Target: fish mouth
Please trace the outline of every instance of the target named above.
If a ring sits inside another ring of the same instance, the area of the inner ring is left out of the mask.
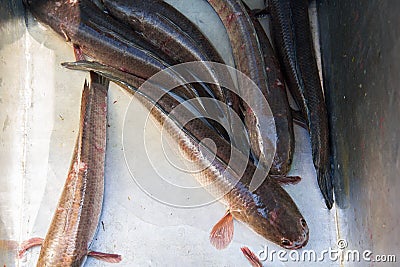
[[[308,226],[306,222],[302,217],[300,220],[300,223],[302,228],[302,232],[300,236],[298,236],[298,238],[293,241],[291,241],[283,237],[281,240],[281,246],[287,249],[296,250],[294,249],[299,249],[303,247],[308,243],[309,237],[309,230]]]
[[[303,247],[308,243],[309,237],[309,232],[308,228],[306,228],[298,239],[294,241],[290,241],[286,240],[288,239],[282,238],[282,245],[284,248],[293,250],[302,248]]]

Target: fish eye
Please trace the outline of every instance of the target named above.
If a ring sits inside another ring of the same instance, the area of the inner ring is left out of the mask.
[[[288,240],[284,238],[281,240],[281,244],[284,246],[288,246],[291,245],[291,242]]]
[[[301,224],[304,229],[305,227],[306,229],[307,225],[306,221],[302,218],[300,221]]]

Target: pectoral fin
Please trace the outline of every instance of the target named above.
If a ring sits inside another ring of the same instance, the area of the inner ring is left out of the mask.
[[[220,250],[225,248],[231,243],[233,236],[234,230],[234,226],[233,217],[229,211],[227,211],[227,212],[222,219],[218,221],[216,225],[212,228],[210,235],[210,241],[212,245],[216,248]]]

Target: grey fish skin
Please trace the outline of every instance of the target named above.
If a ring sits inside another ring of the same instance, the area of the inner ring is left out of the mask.
[[[142,37],[139,38],[137,33],[120,23],[101,11],[95,4],[88,0],[56,2],[57,1],[33,0],[26,0],[25,5],[31,11],[35,18],[49,26],[60,35],[65,37],[69,41],[80,48],[84,54],[89,56],[100,62],[120,69],[133,74],[146,80],[153,75],[163,70],[170,75],[168,82],[180,85],[182,93],[187,97],[194,98],[198,96],[198,92],[190,85],[181,85],[185,83],[178,74],[165,70],[172,65],[157,56],[164,53],[153,47],[150,43],[146,44],[143,40],[138,44]],[[225,111],[219,106],[215,105],[211,107],[207,107],[212,116],[221,117],[227,117]],[[219,133],[227,138],[225,129],[220,125],[211,120],[210,122]],[[146,49],[139,45],[140,44],[146,45]],[[154,55],[151,50],[157,50]],[[142,68],[133,68],[138,65]],[[165,58],[170,58],[166,54]],[[175,64],[169,59],[171,64]],[[198,85],[196,88],[203,87]]]
[[[277,134],[277,138],[276,151],[270,171],[270,175],[285,175],[289,172],[293,158],[293,155],[295,147],[295,140],[293,126],[292,112],[288,100],[283,76],[278,59],[276,58],[274,50],[262,26],[257,18],[253,17],[252,20],[260,43],[265,65],[267,82],[268,84],[267,89],[264,94],[269,104],[274,117]]]
[[[93,83],[89,85],[85,82],[82,97],[80,127],[71,164],[64,188],[55,211],[52,221],[42,245],[37,266],[81,266],[85,260],[88,253],[88,248],[97,230],[101,212],[104,192],[104,166],[106,145],[107,91],[108,87],[104,84]]]
[[[243,4],[240,0],[207,0],[219,16],[227,31],[231,43],[236,69],[248,76],[257,86],[261,92],[267,91],[266,73],[261,49],[253,23]],[[254,101],[250,106],[242,102],[243,108],[244,121],[249,133],[251,148],[262,164],[266,167],[272,158],[271,154],[272,146],[270,139],[275,140],[277,136],[270,136],[273,134],[269,128],[268,122],[270,114],[270,109],[265,105],[266,99],[261,99],[251,90],[246,90],[246,88],[239,88],[239,92],[242,98]],[[258,108],[258,112],[254,112],[253,108]]]
[[[49,26],[60,35],[65,37],[66,40],[80,47],[83,53],[105,64],[111,65],[146,79],[160,70],[170,66],[164,62],[147,50],[133,42],[125,36],[136,37],[135,33],[102,12],[94,4],[87,0],[76,1],[64,1],[60,2],[39,0],[26,0],[26,5],[36,19]],[[139,71],[131,66],[138,64],[143,67]],[[113,30],[119,28],[119,33]]]
[[[329,130],[327,109],[322,90],[315,55],[312,36],[310,28],[308,9],[308,1],[304,0],[269,0],[269,6],[271,14],[272,30],[276,46],[282,62],[290,89],[293,95],[295,100],[307,121],[311,141],[313,161],[317,174],[317,178],[320,189],[328,208],[331,209],[334,202],[333,197],[333,173],[331,165],[331,159],[329,137]]]
[[[197,40],[193,40],[190,36],[190,33],[183,32],[180,28],[171,22],[168,18],[164,17],[160,11],[154,11],[154,7],[147,2],[139,1],[130,1],[120,0],[112,1],[104,0],[103,4],[109,14],[116,19],[130,26],[137,32],[141,34],[145,40],[157,47],[166,54],[178,63],[182,63],[190,61],[213,61],[223,63],[222,59],[216,51],[208,55],[201,50],[202,44],[199,45]],[[213,88],[214,97],[225,102],[225,95],[222,90],[218,85],[208,85]],[[216,84],[218,83],[218,80],[209,68],[207,71],[213,76]],[[179,12],[168,5],[165,7],[170,7],[172,12],[178,13]],[[205,42],[209,43],[208,39],[205,38]]]
[[[181,112],[174,118],[170,116],[171,109],[181,103],[170,94],[165,94],[157,103],[151,101],[158,98],[157,87],[152,90],[136,90],[144,81],[140,78],[113,68],[93,62],[76,62],[74,63],[63,63],[64,66],[71,69],[95,71],[113,81],[135,95],[146,108],[148,108],[159,125],[166,125],[164,129],[169,133],[190,161],[202,164],[195,169],[204,171],[195,172],[196,178],[201,184],[210,185],[205,188],[212,193],[218,195],[222,192],[227,192],[222,200],[229,208],[233,217],[249,225],[250,228],[268,240],[289,249],[299,249],[307,244],[309,231],[306,223],[292,199],[278,183],[264,172],[266,179],[254,192],[250,191],[249,186],[252,178],[257,169],[255,165],[245,157],[238,156],[237,160],[244,160],[246,165],[244,171],[240,172],[235,162],[230,160],[232,146],[224,139],[213,131],[199,119],[192,120],[183,127],[177,127],[182,122],[187,122],[186,117],[193,117],[187,112]],[[217,146],[216,157],[210,155],[203,150],[199,150],[199,142],[205,138],[210,138]]]
[[[129,1],[121,0],[117,2],[123,3],[126,7],[127,3],[129,5],[135,6],[134,9],[140,10],[148,15],[151,14],[155,15],[165,21],[166,19],[172,27],[178,30],[186,36],[187,40],[190,40],[190,42],[195,43],[202,52],[214,62],[224,63],[224,61],[210,41],[196,25],[184,15],[177,10],[172,6],[166,2],[162,0],[153,0],[141,1],[137,0]],[[111,9],[110,5],[114,6],[113,10],[122,8],[121,7],[117,7],[115,2],[107,0],[102,0],[103,4],[110,9]]]
[[[128,25],[133,29],[141,34],[145,40],[151,43],[173,59],[178,63],[182,63],[192,61],[198,61],[198,69],[204,73],[208,73],[214,82],[214,84],[207,84],[213,93],[212,97],[223,102],[227,105],[224,109],[232,129],[231,132],[234,132],[234,122],[230,120],[232,112],[240,113],[239,97],[228,89],[221,87],[219,84],[232,77],[221,76],[221,73],[216,72],[209,68],[209,65],[201,63],[204,61],[209,61],[213,62],[224,63],[224,61],[209,40],[194,23],[185,17],[177,10],[164,1],[156,0],[147,1],[137,0],[128,1],[126,0],[115,0],[117,1],[102,0],[106,12],[116,19]],[[180,18],[179,22],[176,18]]]

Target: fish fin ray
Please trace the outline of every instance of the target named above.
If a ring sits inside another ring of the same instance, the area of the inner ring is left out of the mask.
[[[18,251],[18,258],[22,258],[26,251],[31,248],[37,246],[41,246],[44,240],[45,239],[41,238],[35,237],[36,238],[32,238],[21,243],[20,248]]]
[[[299,176],[287,176],[275,175],[277,176],[272,175],[271,177],[273,178],[281,185],[296,184],[300,182],[301,181],[301,177]]]
[[[222,249],[226,248],[231,242],[233,237],[234,227],[233,217],[231,213],[228,211],[224,216],[224,217],[219,220],[212,229],[210,235],[210,241],[213,246],[219,250]]]
[[[244,246],[245,247],[241,247],[241,250],[244,255],[253,267],[262,267],[262,264],[260,260],[248,247]]]
[[[94,251],[89,251],[87,255],[96,259],[107,262],[112,263],[119,263],[122,259],[121,255],[117,254],[113,254],[100,252]]]
[[[307,121],[299,110],[293,110],[292,108],[291,112],[292,118],[294,123],[299,126],[307,130],[307,132],[309,128],[308,127]]]
[[[329,170],[325,168],[321,168],[317,170],[317,176],[318,184],[322,193],[323,197],[324,197],[327,208],[330,209],[332,208],[334,202],[333,197],[333,185],[332,176]]]

